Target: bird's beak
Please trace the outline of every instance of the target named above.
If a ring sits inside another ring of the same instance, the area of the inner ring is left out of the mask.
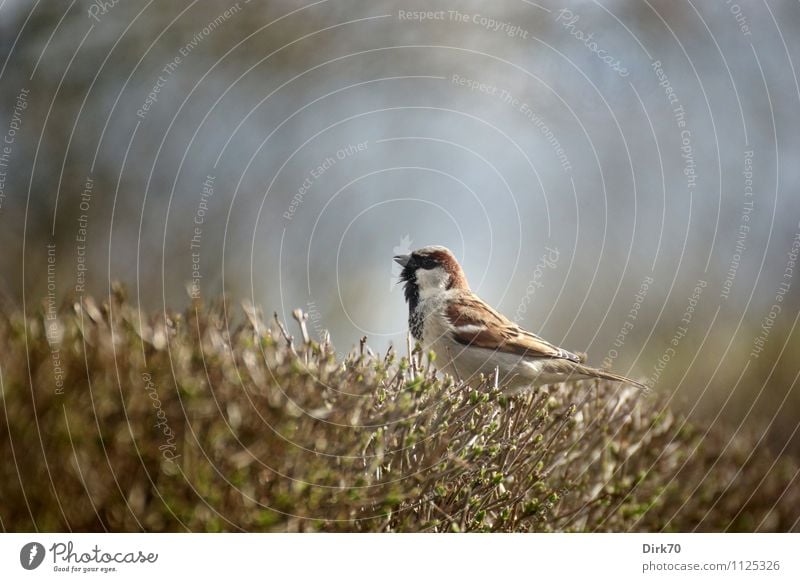
[[[407,265],[410,260],[411,255],[409,254],[405,254],[407,255],[397,255],[393,257],[394,261],[403,267]]]

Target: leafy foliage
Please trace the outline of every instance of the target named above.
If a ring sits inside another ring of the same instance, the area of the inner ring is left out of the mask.
[[[503,396],[489,377],[471,385],[449,378],[437,378],[429,356],[415,349],[410,360],[393,352],[376,357],[363,342],[343,361],[336,361],[332,344],[311,342],[302,313],[295,313],[301,332],[296,342],[277,320],[268,324],[249,306],[234,327],[229,305],[194,306],[183,314],[143,315],[117,290],[103,307],[88,299],[63,307],[57,321],[15,313],[0,317],[0,377],[2,381],[0,522],[5,530],[146,531],[520,531],[797,530],[800,502],[795,461],[772,455],[753,435],[701,430],[672,413],[661,399],[609,382],[574,382],[511,398]],[[54,386],[56,361],[66,378],[61,394]]]

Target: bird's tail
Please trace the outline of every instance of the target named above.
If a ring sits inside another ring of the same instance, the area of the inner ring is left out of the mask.
[[[649,391],[649,387],[645,384],[613,372],[590,367],[580,364],[575,365],[575,371],[580,374],[590,377],[596,377],[632,385],[644,390]]]

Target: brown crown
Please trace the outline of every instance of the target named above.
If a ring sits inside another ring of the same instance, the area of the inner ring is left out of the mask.
[[[464,289],[469,289],[469,285],[463,270],[453,254],[450,250],[443,247],[438,247],[425,254],[431,259],[437,262],[451,277],[449,288]]]

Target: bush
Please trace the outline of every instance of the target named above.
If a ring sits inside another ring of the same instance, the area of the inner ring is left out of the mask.
[[[0,522],[6,530],[142,531],[524,531],[797,530],[800,511],[796,462],[771,455],[754,434],[730,437],[723,429],[701,430],[672,413],[658,397],[642,397],[635,389],[606,382],[574,382],[511,398],[503,397],[489,378],[471,385],[435,375],[429,356],[415,349],[410,360],[391,351],[379,358],[363,343],[342,362],[336,361],[331,344],[310,342],[302,314],[297,313],[299,336],[295,342],[276,320],[267,326],[251,307],[234,327],[229,305],[194,305],[184,314],[142,315],[118,289],[103,307],[88,299],[61,308],[57,322],[15,313],[0,316],[0,373],[3,401],[0,479]],[[55,367],[64,371],[64,389],[55,388]]]

